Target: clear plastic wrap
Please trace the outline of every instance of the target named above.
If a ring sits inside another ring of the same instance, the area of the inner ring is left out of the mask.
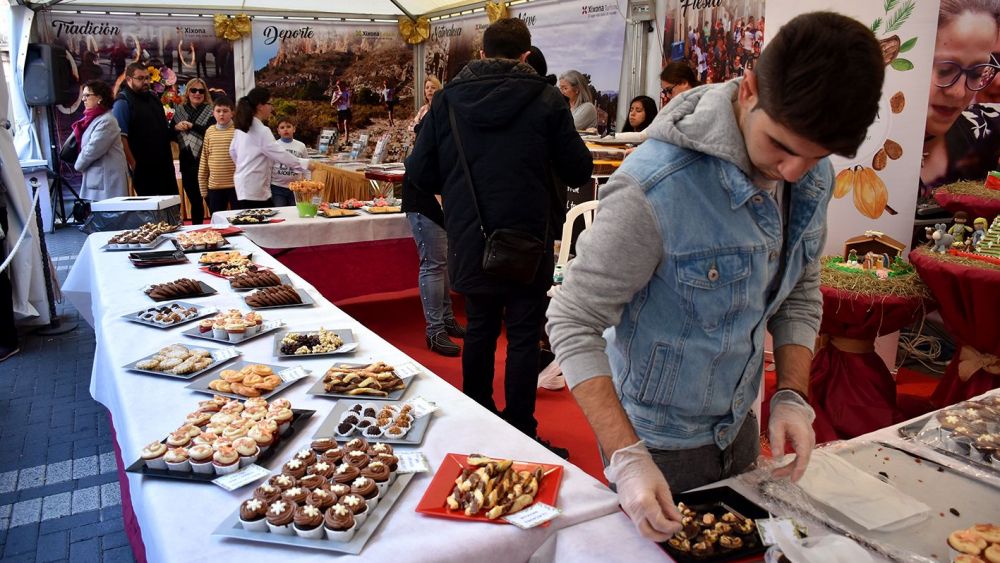
[[[146,223],[166,222],[174,225],[181,224],[180,205],[175,205],[164,209],[154,210],[97,211],[92,212],[80,228],[81,231],[87,234],[104,231],[128,230],[137,228]]]

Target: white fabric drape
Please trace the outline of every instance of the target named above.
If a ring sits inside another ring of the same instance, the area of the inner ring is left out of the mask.
[[[19,160],[28,160],[45,159],[34,123],[34,113],[25,100],[23,94],[24,66],[34,18],[34,12],[24,6],[11,6],[9,38],[14,90],[10,94],[10,102],[13,112],[13,124],[14,144]]]

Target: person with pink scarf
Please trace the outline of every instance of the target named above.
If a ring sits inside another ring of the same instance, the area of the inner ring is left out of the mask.
[[[80,148],[78,156],[73,164],[75,169],[83,174],[81,186],[81,199],[93,201],[128,195],[128,172],[121,137],[121,132],[117,122],[110,110],[114,100],[109,86],[103,82],[95,80],[85,83],[82,95],[84,110],[83,117],[72,124],[72,133],[75,137]]]

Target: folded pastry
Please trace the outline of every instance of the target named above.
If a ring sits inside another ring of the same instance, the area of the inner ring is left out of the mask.
[[[245,288],[268,287],[277,286],[281,285],[281,281],[276,274],[268,270],[251,272],[235,276],[230,280],[232,288]]]

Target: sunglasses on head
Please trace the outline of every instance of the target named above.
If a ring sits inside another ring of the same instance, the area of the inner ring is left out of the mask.
[[[189,87],[188,92],[194,94],[202,94],[206,93],[206,89],[202,88],[190,88]]]

